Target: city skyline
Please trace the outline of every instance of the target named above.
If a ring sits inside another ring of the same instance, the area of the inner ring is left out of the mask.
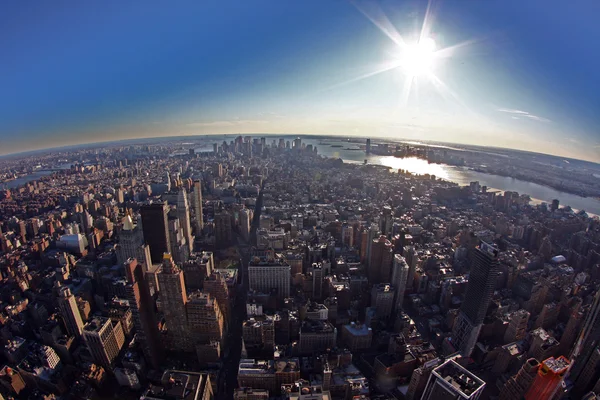
[[[22,5],[3,6],[4,39],[0,41],[0,49],[9,61],[0,66],[0,83],[6,95],[0,103],[0,154],[6,154],[52,147],[135,138],[212,134],[306,134],[385,137],[391,139],[424,140],[512,148],[600,162],[600,138],[598,134],[598,80],[590,79],[598,72],[600,58],[590,53],[586,39],[600,33],[592,18],[599,6],[591,2],[580,3],[578,7],[544,6],[544,15],[537,13],[541,2],[468,5],[433,2],[307,2],[283,5],[269,0],[223,7],[207,4],[182,4],[177,7],[162,7],[157,4],[121,7],[79,4],[66,9],[40,3],[34,13]],[[425,46],[437,54],[432,60],[420,53]],[[565,29],[554,29],[558,21]]]

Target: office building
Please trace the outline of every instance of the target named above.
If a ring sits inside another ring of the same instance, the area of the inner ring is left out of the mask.
[[[68,287],[61,286],[59,289],[59,293],[58,304],[61,316],[65,325],[68,335],[77,337],[81,336],[84,324],[80,314],[75,296],[73,295]]]
[[[136,329],[136,340],[141,346],[146,361],[155,369],[159,368],[163,355],[163,351],[162,344],[159,339],[158,325],[154,311],[153,303],[145,277],[145,272],[141,265],[134,259],[130,259],[125,264],[125,270],[127,279],[126,294],[126,298],[129,302],[132,315],[133,322]]]
[[[191,225],[190,220],[190,211],[188,203],[188,198],[186,190],[183,188],[181,188],[178,194],[177,203],[177,219],[179,220],[179,224],[183,231],[183,235],[187,244],[189,249],[188,254],[193,252],[193,238]]]
[[[157,274],[160,288],[160,308],[166,321],[167,333],[167,340],[165,344],[169,350],[177,351],[192,352],[194,349],[194,343],[188,332],[186,306],[188,299],[185,288],[184,273],[174,262],[170,254],[164,253],[162,265]]]
[[[414,278],[415,273],[418,261],[418,254],[413,245],[408,245],[403,247],[403,255],[409,267],[406,285],[407,290],[412,291]]]
[[[240,232],[243,238],[247,241],[250,239],[250,235],[252,218],[252,210],[245,208],[239,211],[240,221]]]
[[[587,364],[593,353],[600,342],[600,290],[597,291],[591,308],[588,313],[582,328],[575,344],[571,357],[574,361],[569,373],[569,379],[574,382],[578,380],[580,375]]]
[[[300,327],[299,353],[305,355],[317,352],[324,352],[335,347],[336,346],[337,330],[331,323],[325,321],[315,320],[305,320]]]
[[[563,378],[569,367],[570,361],[562,355],[558,358],[551,357],[542,362],[539,368],[535,379],[525,396],[525,400],[551,400],[558,390]]]
[[[200,253],[193,253],[187,261],[183,263],[183,269],[185,276],[186,289],[193,290],[202,289],[204,284],[205,279],[211,275],[214,269],[213,253],[204,251]]]
[[[504,343],[510,343],[524,339],[527,333],[527,325],[530,317],[530,313],[525,310],[521,309],[510,314],[508,326],[505,332],[504,339]]]
[[[430,376],[433,369],[440,365],[441,361],[438,357],[428,361],[413,371],[406,394],[406,400],[420,400],[425,389]]]
[[[161,263],[164,253],[171,251],[171,248],[168,225],[168,207],[166,203],[152,203],[143,205],[140,209],[143,231],[144,241],[149,245],[152,263]]]
[[[169,253],[173,256],[174,261],[177,263],[182,263],[188,260],[190,254],[189,250],[189,246],[185,237],[184,232],[181,226],[180,221],[174,214],[169,214],[168,223],[169,239],[170,245],[170,249]]]
[[[226,247],[231,243],[233,237],[232,234],[232,226],[231,215],[226,211],[222,211],[215,214],[214,220],[215,238],[215,245],[217,248]]]
[[[524,396],[531,386],[537,375],[537,372],[540,366],[539,362],[534,358],[530,358],[523,364],[516,375],[508,379],[500,391],[499,400],[522,400]]]
[[[125,339],[123,331],[120,322],[113,323],[109,318],[99,317],[94,317],[84,326],[83,335],[85,342],[96,363],[103,366],[105,368],[110,369],[113,363],[123,346]]]
[[[479,333],[493,295],[497,277],[498,269],[498,250],[485,242],[481,242],[479,246],[473,250],[471,262],[471,268],[465,296],[453,328],[452,344],[455,349],[461,352],[465,356],[469,357],[478,339]]]
[[[345,346],[347,346],[350,351],[355,351],[366,350],[370,348],[372,343],[372,338],[373,334],[372,329],[364,324],[357,324],[353,322],[350,324],[344,325],[342,328],[342,340]]]
[[[228,323],[230,316],[230,293],[224,273],[217,271],[215,271],[208,276],[204,282],[203,291],[211,296],[217,303],[226,325]]]
[[[238,375],[238,387],[250,387],[254,389],[260,389],[267,390],[273,396],[281,393],[281,386],[284,384],[292,384],[300,379],[300,363],[298,358],[288,358],[290,359],[267,360],[241,359],[239,364]]]
[[[393,263],[391,283],[395,289],[394,308],[396,311],[401,310],[403,306],[404,296],[406,290],[409,267],[405,259],[399,254],[395,254]]]
[[[135,258],[147,270],[151,262],[151,258],[149,246],[144,244],[144,238],[142,230],[139,226],[135,225],[130,215],[126,215],[122,220],[122,224],[118,239],[118,244],[116,248],[117,262],[122,264],[131,258]]]
[[[214,397],[213,387],[209,375],[205,373],[174,370],[168,370],[163,373],[160,384],[151,384],[141,397],[145,400],[212,400]]]
[[[202,201],[202,186],[199,180],[194,181],[193,191],[194,207],[195,217],[196,235],[200,235],[202,231],[204,224],[203,212]]]
[[[185,305],[187,314],[180,323],[185,324],[186,319],[189,329],[189,334],[193,337],[196,342],[205,344],[212,342],[222,342],[224,333],[224,319],[216,300],[207,293],[197,291],[190,294]]]
[[[384,319],[388,319],[391,315],[394,308],[395,288],[389,284],[383,283],[373,286],[371,292],[371,307],[375,309],[375,313],[378,318]]]
[[[371,244],[370,259],[367,273],[368,281],[372,284],[389,282],[393,260],[393,247],[390,241],[383,234],[377,239],[373,239]]]
[[[284,299],[290,295],[291,268],[283,258],[275,257],[274,251],[266,251],[264,255],[251,257],[248,268],[249,289],[268,294],[274,293],[280,299]]]
[[[480,399],[486,383],[453,360],[449,360],[434,369],[433,369],[421,400],[475,400]]]

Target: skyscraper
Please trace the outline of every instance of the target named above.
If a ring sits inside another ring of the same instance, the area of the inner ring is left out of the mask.
[[[557,358],[551,357],[545,360],[538,369],[537,375],[533,383],[525,396],[525,400],[548,400],[552,399],[560,384],[569,366],[569,360],[563,356]]]
[[[194,191],[193,193],[195,218],[196,226],[196,235],[200,235],[201,232],[204,225],[202,203],[202,193],[201,182],[198,180],[194,180]]]
[[[466,294],[454,325],[452,339],[454,348],[462,353],[466,357],[470,356],[473,349],[476,343],[494,291],[499,266],[498,259],[498,250],[485,242],[481,242],[479,246],[472,251],[471,266]]]
[[[535,358],[529,358],[522,366],[517,374],[509,379],[508,380],[500,391],[499,400],[521,400],[527,391],[528,391],[536,377],[540,364]]]
[[[58,303],[61,315],[68,333],[70,335],[77,337],[81,336],[84,325],[79,311],[75,297],[71,292],[69,288],[65,286],[59,288],[59,296]]]
[[[240,229],[242,237],[246,240],[249,240],[251,227],[252,211],[248,209],[244,208],[244,209],[240,210],[239,215],[240,213]]]
[[[191,226],[190,221],[190,213],[187,196],[186,190],[183,188],[181,188],[178,195],[177,206],[177,217],[179,220],[180,226],[182,227],[185,239],[189,248],[189,253],[193,252],[193,242]]]
[[[159,202],[143,205],[140,210],[142,222],[144,239],[146,243],[150,246],[150,251],[152,263],[161,263],[164,253],[170,252],[170,241],[168,229],[168,207],[166,203]]]
[[[232,238],[231,219],[231,215],[227,211],[223,211],[216,214],[214,218],[215,226],[215,233],[216,247],[226,247],[231,242]]]
[[[394,306],[396,311],[402,309],[404,296],[406,288],[409,267],[404,258],[399,254],[395,254],[394,257],[391,283],[396,289],[395,293]]]
[[[393,247],[390,241],[382,234],[378,239],[373,239],[367,276],[370,283],[374,284],[377,283],[388,283],[390,278],[393,259]]]
[[[168,349],[178,351],[194,351],[194,344],[187,329],[186,304],[188,300],[185,288],[184,273],[174,262],[170,254],[164,253],[162,266],[158,274],[158,278],[160,289],[160,295],[161,309],[166,321],[167,329],[167,345]]]
[[[123,346],[125,339],[123,330],[120,321],[112,322],[109,318],[101,317],[95,317],[85,325],[83,332],[83,336],[86,344],[96,363],[106,368],[110,368]]]
[[[144,240],[143,233],[139,226],[135,225],[130,215],[126,215],[122,220],[122,227],[119,236],[116,252],[118,264],[122,264],[131,258],[136,258],[139,263],[143,264],[147,271],[148,265],[151,261],[150,259],[149,246],[144,244]]]
[[[600,290],[596,292],[596,293],[592,307],[589,311],[584,323],[583,328],[580,333],[574,348],[571,358],[574,359],[573,365],[569,372],[569,379],[574,382],[578,380],[580,375],[587,364],[594,351],[600,342]]]
[[[480,398],[485,386],[485,382],[481,379],[457,363],[453,360],[448,360],[437,368],[433,369],[421,400],[476,400]]]
[[[130,304],[133,320],[136,330],[136,339],[141,346],[146,361],[155,369],[159,368],[163,356],[162,345],[158,337],[158,327],[152,301],[145,278],[145,272],[141,265],[134,259],[130,259],[125,264],[126,275],[128,283],[126,287],[126,297]]]

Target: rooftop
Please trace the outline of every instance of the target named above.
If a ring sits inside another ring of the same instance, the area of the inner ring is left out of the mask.
[[[439,379],[450,385],[456,390],[470,398],[469,397],[484,387],[485,382],[461,366],[453,360],[449,360],[433,370],[433,374]]]

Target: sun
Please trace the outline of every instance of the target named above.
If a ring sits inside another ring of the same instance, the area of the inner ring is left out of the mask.
[[[400,67],[408,76],[413,77],[428,75],[432,72],[435,66],[436,56],[436,44],[433,38],[424,38],[413,44],[407,44],[404,48],[399,60]]]

